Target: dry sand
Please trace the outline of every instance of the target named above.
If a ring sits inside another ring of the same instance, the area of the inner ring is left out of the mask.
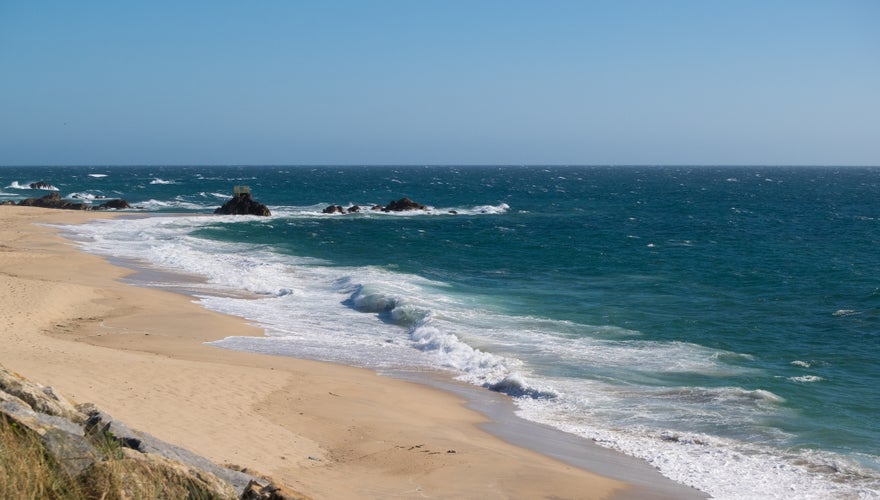
[[[262,335],[262,331],[239,318],[206,311],[182,294],[127,285],[118,279],[131,272],[82,251],[41,223],[69,224],[110,215],[0,205],[0,364],[34,381],[52,386],[76,402],[91,402],[132,427],[187,448],[220,464],[234,464],[266,474],[300,492],[316,498],[671,498],[678,495],[650,485],[661,477],[635,483],[606,478],[500,439],[479,426],[488,418],[466,407],[463,396],[345,366],[225,350],[202,344],[233,335]]]

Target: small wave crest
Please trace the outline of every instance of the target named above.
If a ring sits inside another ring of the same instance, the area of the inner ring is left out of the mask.
[[[151,186],[152,185],[169,185],[176,184],[176,182],[175,181],[160,179],[162,178],[155,178],[150,181]]]
[[[505,213],[510,209],[509,205],[505,203],[500,204],[495,206],[487,205],[474,207],[473,210],[475,213],[484,214],[501,214]]]
[[[683,387],[685,388],[672,389],[658,392],[658,395],[662,396],[671,397],[685,401],[689,403],[708,403],[713,402],[720,403],[736,401],[741,402],[753,402],[759,404],[763,403],[778,404],[784,403],[785,399],[769,391],[762,389],[751,390],[738,387],[722,387],[716,388],[694,387]]]
[[[557,397],[559,394],[551,389],[541,389],[530,386],[519,373],[514,373],[508,375],[501,380],[495,383],[486,385],[487,388],[493,391],[503,393],[513,397],[521,398],[540,399],[552,399]]]
[[[216,208],[216,205],[207,205],[176,199],[168,201],[164,201],[153,199],[131,204],[137,208],[149,211],[175,210],[179,209],[186,210],[194,210],[203,211],[207,209],[211,209]]]
[[[398,305],[398,298],[378,291],[371,291],[367,286],[359,285],[349,299],[351,304],[356,309],[363,312],[376,313],[390,313]]]
[[[818,382],[824,380],[822,377],[811,375],[806,375],[804,376],[787,377],[787,380],[795,382],[807,383]]]
[[[834,317],[842,317],[860,314],[860,312],[855,310],[847,309],[840,309],[831,314]]]
[[[553,390],[536,386],[528,382],[524,376],[515,370],[522,365],[520,361],[480,350],[470,345],[455,334],[447,331],[437,320],[437,314],[428,302],[418,295],[420,291],[416,289],[410,290],[395,289],[393,284],[385,283],[355,284],[353,278],[347,277],[337,283],[340,288],[353,290],[345,302],[351,307],[359,311],[377,314],[384,320],[405,328],[412,346],[433,358],[436,365],[460,372],[458,379],[518,398],[553,398],[557,395]]]

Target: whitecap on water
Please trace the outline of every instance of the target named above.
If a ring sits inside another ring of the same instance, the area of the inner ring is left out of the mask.
[[[852,315],[859,314],[859,312],[855,310],[847,309],[842,309],[835,311],[832,315],[832,316],[837,317],[848,316]]]

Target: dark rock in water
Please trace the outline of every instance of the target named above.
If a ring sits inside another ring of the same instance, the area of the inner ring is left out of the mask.
[[[114,209],[127,209],[132,208],[129,203],[125,200],[121,199],[117,199],[113,200],[110,200],[93,208],[97,210]]]
[[[338,205],[330,205],[322,210],[322,213],[327,214],[333,214],[337,213],[341,214],[352,213],[357,213],[361,211],[361,207],[357,205],[354,205],[346,209],[342,206]]]
[[[58,189],[56,188],[49,183],[44,181],[40,181],[38,182],[30,183],[29,186],[31,189],[48,190],[54,190]]]
[[[330,205],[321,211],[325,214],[341,213],[345,213],[345,209],[341,206],[337,205]]]
[[[62,199],[59,193],[54,192],[40,198],[31,198],[20,201],[18,206],[30,206],[44,208],[46,208],[80,210],[89,210],[89,205],[78,203],[72,203]]]
[[[426,206],[415,202],[406,197],[396,201],[392,200],[387,206],[375,205],[369,209],[373,211],[395,212],[413,210],[427,210]],[[358,213],[364,209],[358,205],[354,205],[346,209],[342,206],[338,205],[329,205],[321,211],[325,214],[335,214]]]
[[[425,210],[428,208],[426,206],[419,204],[408,198],[404,197],[396,201],[392,201],[385,207],[382,210],[386,212],[394,211],[396,212],[400,211],[421,210]]]
[[[271,213],[267,206],[252,199],[250,193],[241,193],[228,200],[220,207],[214,211],[214,214],[227,215],[247,215],[270,216]]]

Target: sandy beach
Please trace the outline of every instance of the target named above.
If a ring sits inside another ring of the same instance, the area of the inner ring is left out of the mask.
[[[233,335],[262,335],[262,331],[239,318],[206,311],[182,294],[125,284],[119,279],[133,272],[81,251],[44,224],[72,224],[108,214],[2,206],[0,215],[0,364],[34,381],[51,386],[77,403],[91,402],[132,427],[187,448],[220,464],[235,464],[267,475],[312,498],[679,498],[689,492],[654,473],[645,463],[637,481],[607,477],[607,468],[615,469],[615,454],[604,450],[594,455],[596,466],[579,467],[560,459],[509,443],[503,430],[489,432],[488,417],[468,407],[462,395],[345,366],[224,350],[203,343]],[[590,444],[572,437],[568,445],[577,448]]]

